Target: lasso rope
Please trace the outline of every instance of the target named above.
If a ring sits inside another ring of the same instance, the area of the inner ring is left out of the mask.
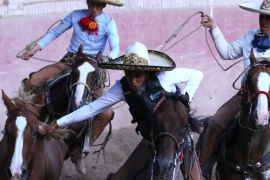
[[[196,15],[199,14],[203,15],[205,14],[201,11],[197,11],[197,12],[193,14],[177,28],[175,32],[164,42],[166,42],[162,48],[161,51],[165,53],[165,52],[169,50],[177,44],[189,36],[197,31],[204,24],[202,24],[194,30],[176,42],[168,48],[165,51],[164,49],[169,42],[178,35],[181,31],[186,25],[190,20],[192,18]],[[207,29],[205,26],[205,35],[207,44],[210,51],[215,60],[223,71],[226,71],[233,67],[235,65],[244,60],[248,59],[250,58],[245,58],[238,61],[227,68],[226,69],[222,67],[222,66],[217,59],[213,53],[213,52],[209,44],[209,42],[207,36]]]
[[[46,33],[42,36],[36,40],[28,44],[23,50],[19,51],[16,55],[16,57],[21,59],[24,57],[20,55],[25,51],[30,51],[36,44],[37,46],[37,41],[38,41],[42,38],[49,32],[51,28],[59,22],[62,22],[62,20],[59,20],[57,21],[49,27]],[[58,63],[57,61],[47,60],[39,58],[33,57],[35,56],[30,56],[29,59],[32,58],[38,60],[47,62]],[[62,63],[65,64],[70,64],[68,63]]]

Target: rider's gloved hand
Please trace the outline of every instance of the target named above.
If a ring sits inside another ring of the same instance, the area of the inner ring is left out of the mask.
[[[54,131],[59,127],[57,123],[54,123],[44,128],[45,131],[49,134],[53,132]]]
[[[215,21],[211,16],[203,14],[201,17],[201,24],[205,27],[210,28],[212,30],[216,28],[217,26]]]
[[[23,53],[22,55],[22,59],[26,60],[30,60],[28,59],[33,56],[37,51],[41,50],[41,48],[38,44],[36,45],[29,51]]]

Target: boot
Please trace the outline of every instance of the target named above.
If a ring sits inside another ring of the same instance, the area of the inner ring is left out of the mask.
[[[78,157],[75,162],[75,166],[77,171],[81,174],[85,176],[86,176],[85,163],[85,157]]]

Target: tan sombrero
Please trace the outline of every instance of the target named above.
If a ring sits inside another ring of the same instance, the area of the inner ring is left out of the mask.
[[[116,6],[123,6],[124,4],[119,0],[88,0],[90,1],[99,2],[100,3],[104,3]]]
[[[147,50],[147,48],[142,44],[138,42],[135,42],[130,45],[127,49],[125,55],[121,56],[122,57],[117,58],[111,62],[105,63],[98,63],[98,67],[100,68],[107,69],[128,70],[141,71],[169,71],[174,69],[175,67],[175,62],[167,55],[161,52],[152,50]]]
[[[245,10],[247,10],[253,12],[259,13],[261,14],[270,15],[270,0],[264,0],[263,2],[261,1],[252,2],[248,3],[240,4],[239,7]]]

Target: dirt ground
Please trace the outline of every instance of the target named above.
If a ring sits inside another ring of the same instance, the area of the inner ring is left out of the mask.
[[[87,176],[82,176],[75,170],[75,166],[71,163],[70,159],[65,161],[60,180],[105,180],[107,176],[110,172],[116,172],[121,166],[132,152],[140,141],[143,138],[134,131],[134,126],[129,128],[125,128],[118,130],[113,130],[111,138],[107,145],[105,155],[107,163],[105,165],[104,161],[103,156],[100,155],[98,163],[96,165],[97,155],[90,153],[86,158],[86,166]],[[101,142],[106,135],[105,131],[100,137],[97,142]],[[195,142],[198,137],[195,133],[194,138]],[[93,147],[92,152],[99,148]]]
[[[133,127],[129,128],[125,128],[118,130],[113,130],[111,138],[106,147],[105,154],[107,164],[105,164],[104,159],[102,155],[100,155],[98,163],[96,165],[97,154],[91,154],[99,148],[95,147],[91,147],[92,153],[90,151],[89,155],[86,157],[85,161],[87,176],[83,176],[78,173],[75,168],[74,164],[69,160],[65,161],[60,180],[105,180],[107,176],[110,172],[116,172],[135,148],[142,138],[141,136],[136,134]],[[104,132],[99,138],[96,143],[102,142],[107,132]]]

